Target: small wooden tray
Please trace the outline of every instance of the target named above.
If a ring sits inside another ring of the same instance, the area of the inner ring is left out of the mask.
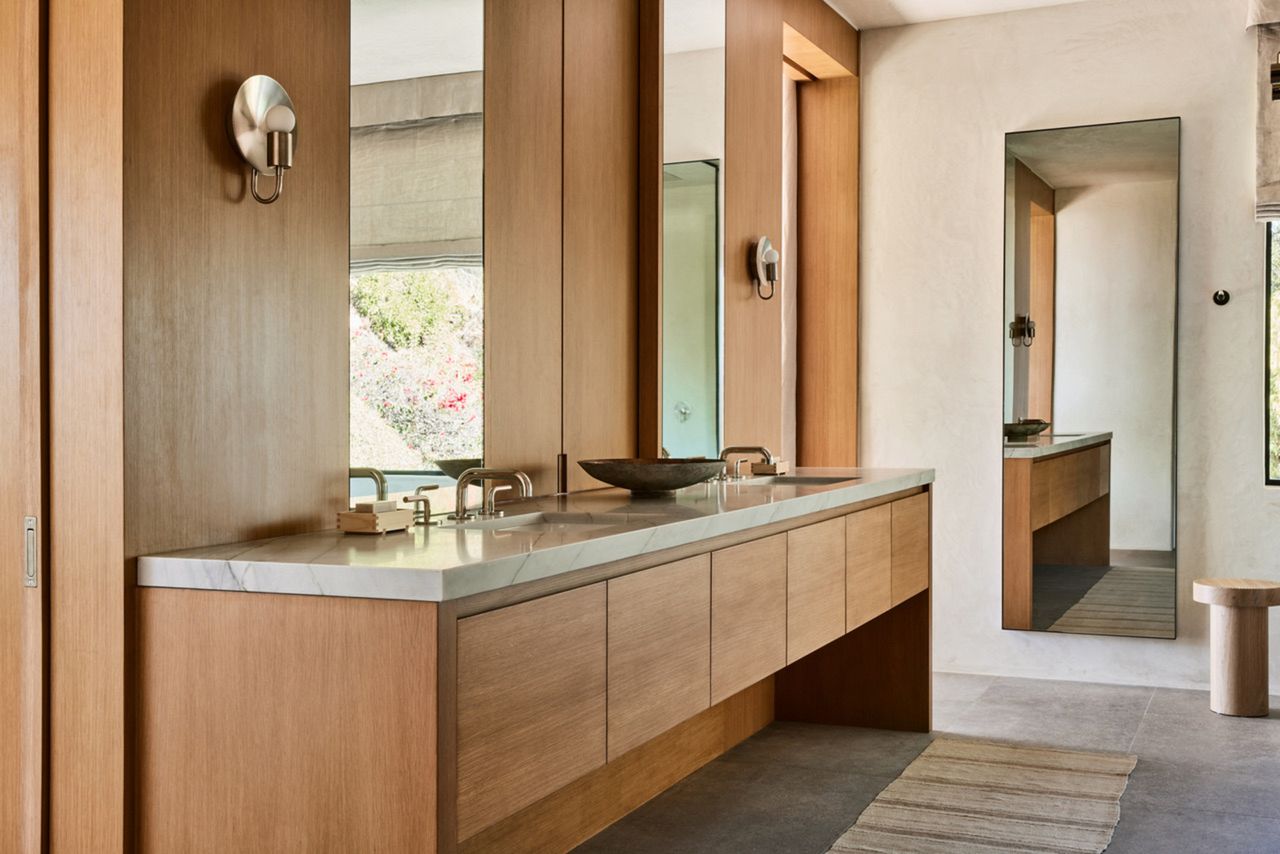
[[[396,531],[407,530],[413,526],[413,511],[408,508],[372,513],[348,511],[338,513],[338,528],[345,533],[374,534],[383,534]]]

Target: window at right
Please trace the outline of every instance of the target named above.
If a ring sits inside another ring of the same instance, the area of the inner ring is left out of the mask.
[[[1277,232],[1278,222],[1269,222],[1267,228],[1267,288],[1266,292],[1267,358],[1267,464],[1266,475],[1268,485],[1280,485],[1280,236]]]

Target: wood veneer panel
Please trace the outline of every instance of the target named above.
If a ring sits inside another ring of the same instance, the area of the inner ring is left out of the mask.
[[[638,153],[637,164],[638,198],[637,202],[638,222],[637,247],[638,256],[637,437],[638,455],[655,459],[661,452],[663,249],[663,215],[664,113],[663,106],[664,76],[664,0],[639,0],[638,5]]]
[[[1103,567],[1111,565],[1110,546],[1110,495],[1103,495],[1075,511],[1033,532],[1032,537],[1033,564]]]
[[[858,461],[859,171],[859,79],[848,76],[802,84],[797,88],[799,125],[798,223],[797,358],[797,463],[809,466],[856,466]]]
[[[10,119],[0,139],[0,401],[0,470],[5,472],[5,487],[0,490],[0,588],[0,685],[8,686],[0,696],[0,846],[0,850],[33,853],[42,851],[44,807],[44,635],[47,574],[37,590],[22,586],[24,545],[23,516],[40,516],[42,527],[48,522],[43,503],[43,273],[43,161],[41,4],[35,0],[16,0],[0,8],[0,112]]]
[[[608,757],[610,761],[710,706],[710,555],[703,555],[613,579],[608,582]]]
[[[301,596],[267,595],[146,588],[138,591],[138,847],[140,851],[434,851],[436,819],[436,608],[435,604]]]
[[[573,848],[773,721],[774,693],[771,677],[711,707],[521,811],[475,835],[460,846],[462,852],[520,851],[524,854],[558,854]]]
[[[458,806],[458,835],[462,841],[604,764],[606,760],[606,584],[600,583],[458,620],[457,672]]]
[[[346,507],[348,450],[349,7],[343,0],[292,0],[267,6],[248,0],[129,0],[124,17],[124,327],[126,556],[334,527],[335,512]],[[247,195],[248,170],[228,140],[224,122],[242,77],[269,69],[299,107],[300,143],[280,201],[265,207]],[[188,104],[189,120],[176,121],[156,104]],[[263,38],[263,33],[291,33],[305,19],[306,38]]]
[[[562,448],[562,236],[564,13],[563,0],[529,0],[519,3],[486,0],[485,17],[484,133],[485,145],[485,461],[492,466],[517,468],[529,474],[539,495],[556,491],[556,459]]]
[[[52,851],[125,850],[125,596],[129,577],[124,556],[123,316],[124,60],[122,0],[89,3],[49,3],[48,8],[48,243],[49,271],[48,394],[49,516],[49,648],[54,652],[49,671],[49,844]],[[165,146],[189,168],[192,156],[171,143]],[[152,119],[174,129],[173,114],[155,113]]]
[[[1053,422],[1056,292],[1056,218],[1051,210],[1046,212],[1036,209],[1030,218],[1030,296],[1031,316],[1036,324],[1036,337],[1029,351],[1028,418],[1037,418]]]
[[[1076,511],[1109,491],[1109,443],[1033,461],[1031,467],[1031,522],[1033,529],[1039,529]]]
[[[724,344],[724,436],[726,444],[763,444],[775,448],[781,447],[785,406],[782,396],[782,299],[760,300],[749,279],[745,259],[749,244],[763,234],[781,240],[782,176],[781,79],[784,23],[849,71],[858,70],[858,32],[821,0],[726,0],[726,142],[724,163],[725,195]],[[857,133],[849,140],[852,171],[856,174]],[[839,393],[856,396],[856,385],[845,384]],[[839,427],[853,432],[856,425],[848,419]],[[842,350],[841,371],[848,365],[847,354]],[[783,282],[783,290],[796,284]],[[847,246],[839,249],[843,260]]]
[[[892,506],[887,504],[850,514],[846,518],[846,630],[852,630],[887,611],[892,605]]]
[[[712,554],[711,701],[717,703],[782,668],[786,664],[787,594],[787,536],[783,533],[717,551]]]
[[[1003,466],[1003,551],[1002,574],[1002,624],[1005,629],[1030,630],[1032,625],[1032,598],[1033,594],[1031,509],[1033,502],[1031,482],[1032,459],[1005,459]]]
[[[892,514],[892,571],[891,596],[893,604],[897,605],[928,588],[930,583],[931,545],[931,493],[924,493],[897,501],[890,505]]]
[[[786,668],[776,675],[776,713],[779,720],[799,720],[817,723],[925,732],[931,731],[931,650],[930,591],[925,590],[866,624]]]
[[[636,455],[637,405],[637,109],[638,16],[636,0],[564,0],[563,207],[563,448],[568,457],[568,489],[578,490],[604,486],[576,465],[580,459],[630,457]]]
[[[787,663],[792,663],[841,635],[845,632],[846,570],[845,519],[834,519],[787,532]]]

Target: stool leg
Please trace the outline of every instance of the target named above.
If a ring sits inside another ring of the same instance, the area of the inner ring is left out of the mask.
[[[1268,659],[1268,612],[1266,608],[1212,605],[1210,609],[1211,673],[1211,709],[1218,714],[1234,716],[1266,716],[1269,712]]]

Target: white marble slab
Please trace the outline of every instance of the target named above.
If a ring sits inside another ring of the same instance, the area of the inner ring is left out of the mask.
[[[1112,440],[1112,432],[1097,432],[1076,434],[1044,434],[1020,441],[1006,440],[1004,444],[1004,457],[1011,459],[1032,459],[1048,457],[1099,444]]]
[[[541,498],[506,506],[508,520],[536,522],[511,529],[422,526],[412,531],[378,536],[322,532],[140,557],[137,578],[140,586],[426,601],[452,600],[741,531],[933,483],[933,469],[798,469],[795,475],[846,476],[859,479],[820,485],[766,485],[730,482],[700,484],[663,499],[636,499],[624,490],[608,489]],[[593,524],[549,524],[512,518],[535,513],[552,513],[552,520]]]

